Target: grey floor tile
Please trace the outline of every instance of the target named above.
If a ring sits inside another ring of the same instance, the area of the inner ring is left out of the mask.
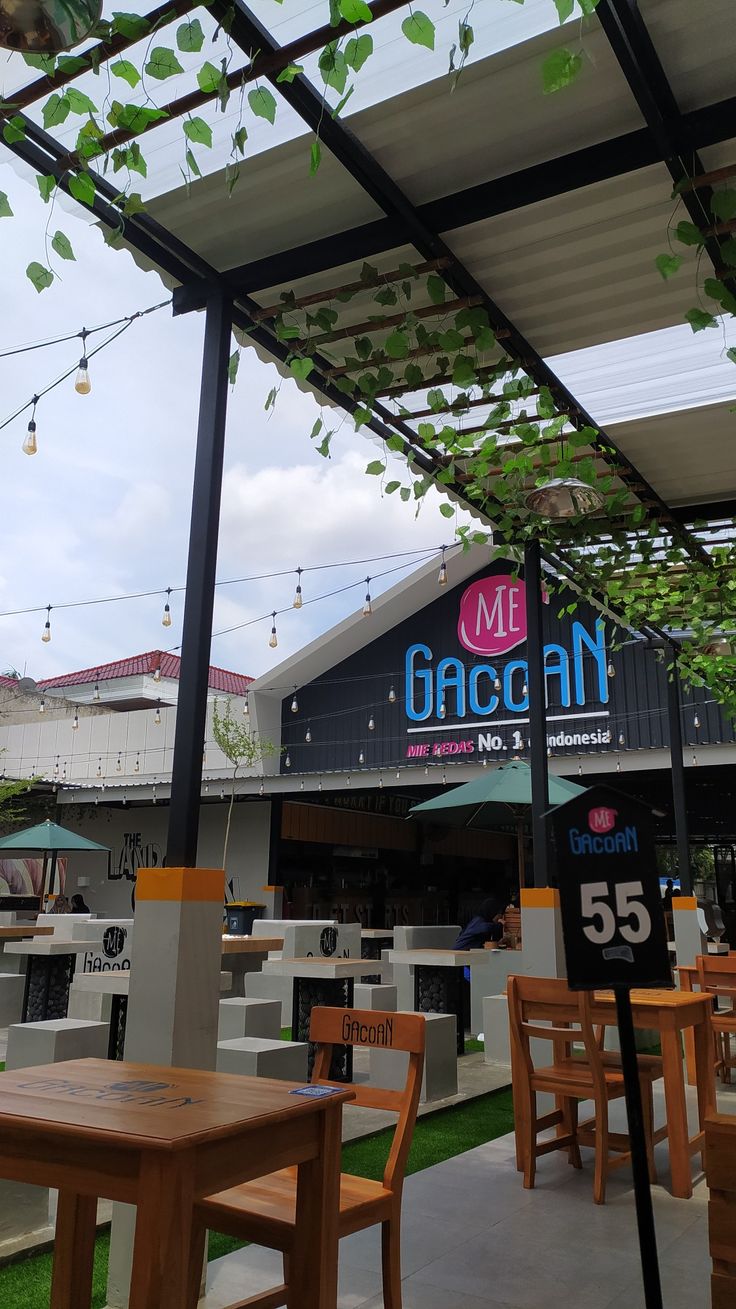
[[[495,1300],[464,1295],[454,1291],[450,1296],[446,1290],[424,1282],[417,1276],[406,1279],[402,1284],[403,1309],[513,1309],[513,1307]],[[380,1295],[361,1306],[361,1309],[384,1309],[384,1298]]]

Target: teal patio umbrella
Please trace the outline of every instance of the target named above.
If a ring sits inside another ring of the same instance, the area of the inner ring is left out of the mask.
[[[50,872],[48,894],[52,894],[58,856],[59,852],[102,852],[107,854],[108,866],[108,874],[110,865],[110,848],[82,836],[47,819],[41,823],[14,833],[0,839],[0,859],[7,852],[30,854],[44,853],[44,871],[42,893],[42,902],[45,889],[47,872],[50,864]]]
[[[489,830],[514,824],[517,835],[520,885],[524,886],[524,828],[531,815],[532,798],[530,765],[522,761],[512,761],[494,769],[488,769],[477,779],[445,791],[432,799],[413,806],[409,813],[410,817],[441,825]],[[559,805],[587,789],[565,779],[549,775],[549,808]]]

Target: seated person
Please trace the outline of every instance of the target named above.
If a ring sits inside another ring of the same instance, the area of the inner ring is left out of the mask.
[[[460,950],[483,949],[487,941],[501,943],[504,935],[503,916],[501,905],[494,897],[489,897],[481,905],[478,914],[474,916],[462,930],[456,940],[454,948]]]

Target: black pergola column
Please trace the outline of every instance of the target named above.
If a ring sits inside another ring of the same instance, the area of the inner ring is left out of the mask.
[[[673,656],[672,665],[668,670],[667,693],[670,751],[672,778],[673,802],[680,888],[683,895],[690,895],[692,891],[689,840],[689,832],[681,720],[680,683],[677,659]]]
[[[220,290],[212,290],[207,301],[197,441],[193,488],[178,696],[167,845],[167,864],[174,867],[196,867],[202,771],[220,511],[228,385],[228,362],[232,324],[232,303]]]
[[[541,551],[539,540],[530,540],[525,544],[524,559],[527,631],[528,687],[529,693],[531,786],[532,794],[532,822],[534,885],[540,888],[548,885],[549,861],[547,820],[545,816],[549,807],[545,685],[544,672]]]

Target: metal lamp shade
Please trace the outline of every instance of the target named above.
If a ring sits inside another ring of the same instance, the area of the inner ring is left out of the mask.
[[[702,653],[710,656],[723,657],[728,657],[733,655],[734,651],[731,639],[723,633],[715,636],[706,644],[702,648]]]
[[[526,506],[540,516],[553,521],[588,515],[603,507],[604,499],[595,488],[573,477],[553,478],[529,492],[526,497]]]
[[[0,0],[0,46],[14,51],[52,55],[69,49],[84,40],[100,21],[103,0]]]

